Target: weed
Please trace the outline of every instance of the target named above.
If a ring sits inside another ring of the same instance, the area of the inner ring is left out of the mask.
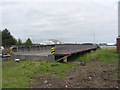
[[[94,52],[88,53],[81,57],[77,59],[77,61],[82,62],[88,63],[92,61],[93,60],[98,60],[102,62],[114,62],[112,63],[117,62],[118,62],[118,56],[120,55],[117,54],[115,49],[113,47],[112,49],[110,48],[106,49],[100,49]]]

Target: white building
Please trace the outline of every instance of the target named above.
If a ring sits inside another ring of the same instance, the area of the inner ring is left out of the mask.
[[[117,44],[113,43],[107,43],[108,46],[115,46]]]
[[[44,45],[48,45],[57,44],[61,44],[61,42],[57,40],[53,39],[49,39],[49,40],[44,42]]]

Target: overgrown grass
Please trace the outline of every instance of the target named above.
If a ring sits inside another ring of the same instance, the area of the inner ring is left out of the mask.
[[[2,62],[0,57],[0,90],[2,87]]]
[[[118,54],[116,53],[116,49],[114,48],[108,48],[104,49],[100,49],[96,51],[90,52],[92,53],[88,53],[84,55],[77,59],[77,61],[88,63],[92,61],[93,60],[98,60],[102,62],[111,62],[115,63],[113,62],[118,62],[118,58],[119,58]]]
[[[3,81],[2,84],[3,88],[25,88],[29,87],[30,82],[31,83],[34,83],[34,77],[38,76],[45,77],[53,77],[66,78],[65,74],[66,74],[69,70],[74,68],[74,70],[76,66],[71,64],[57,63],[40,62],[34,62],[22,61],[19,63],[14,62],[16,61],[4,61],[2,67],[3,67],[2,80]],[[102,49],[95,51],[84,55],[80,57],[77,61],[84,62],[88,63],[89,62],[94,59],[94,60],[98,60],[102,62],[111,62],[113,63],[118,62],[118,54],[117,54],[115,49]]]
[[[3,74],[2,72],[3,78],[3,85],[2,83],[3,88],[25,88],[29,87],[30,82],[31,84],[33,81],[34,83],[33,78],[37,76],[48,77],[46,76],[52,77],[56,77],[65,78],[65,71],[66,73],[69,69],[70,70],[71,67],[74,67],[74,65],[67,64],[61,63],[55,63],[39,62],[32,62],[22,61],[19,63],[14,62],[16,61],[5,61],[7,62],[3,62]]]

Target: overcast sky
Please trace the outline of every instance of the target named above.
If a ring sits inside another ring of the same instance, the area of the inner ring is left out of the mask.
[[[45,0],[44,2],[40,0],[30,0],[28,3],[28,0],[23,0],[15,2],[13,1],[15,0],[9,0],[4,1],[1,1],[0,6],[0,16],[1,20],[0,24],[0,28],[2,31],[6,27],[16,39],[20,38],[23,42],[24,41],[29,37],[31,38],[34,43],[42,43],[47,40],[50,39],[56,39],[63,42],[74,42],[78,43],[85,42],[94,42],[94,36],[95,38],[95,42],[98,43],[103,42],[110,43],[114,43],[116,42],[116,38],[118,35],[118,0],[70,0],[62,1],[64,0],[56,0],[58,1],[52,0],[51,1]]]

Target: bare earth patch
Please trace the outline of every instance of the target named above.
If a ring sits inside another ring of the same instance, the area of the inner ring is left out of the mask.
[[[96,59],[93,59],[92,62],[87,64],[74,62],[68,64],[73,64],[77,65],[77,68],[74,68],[74,70],[70,71],[66,74],[66,79],[64,79],[53,77],[36,77],[35,79],[35,83],[31,84],[30,85],[31,88],[37,88],[35,87],[42,88],[118,88],[118,82],[117,84],[118,78],[118,70],[117,72],[118,64],[116,63],[102,63]]]

